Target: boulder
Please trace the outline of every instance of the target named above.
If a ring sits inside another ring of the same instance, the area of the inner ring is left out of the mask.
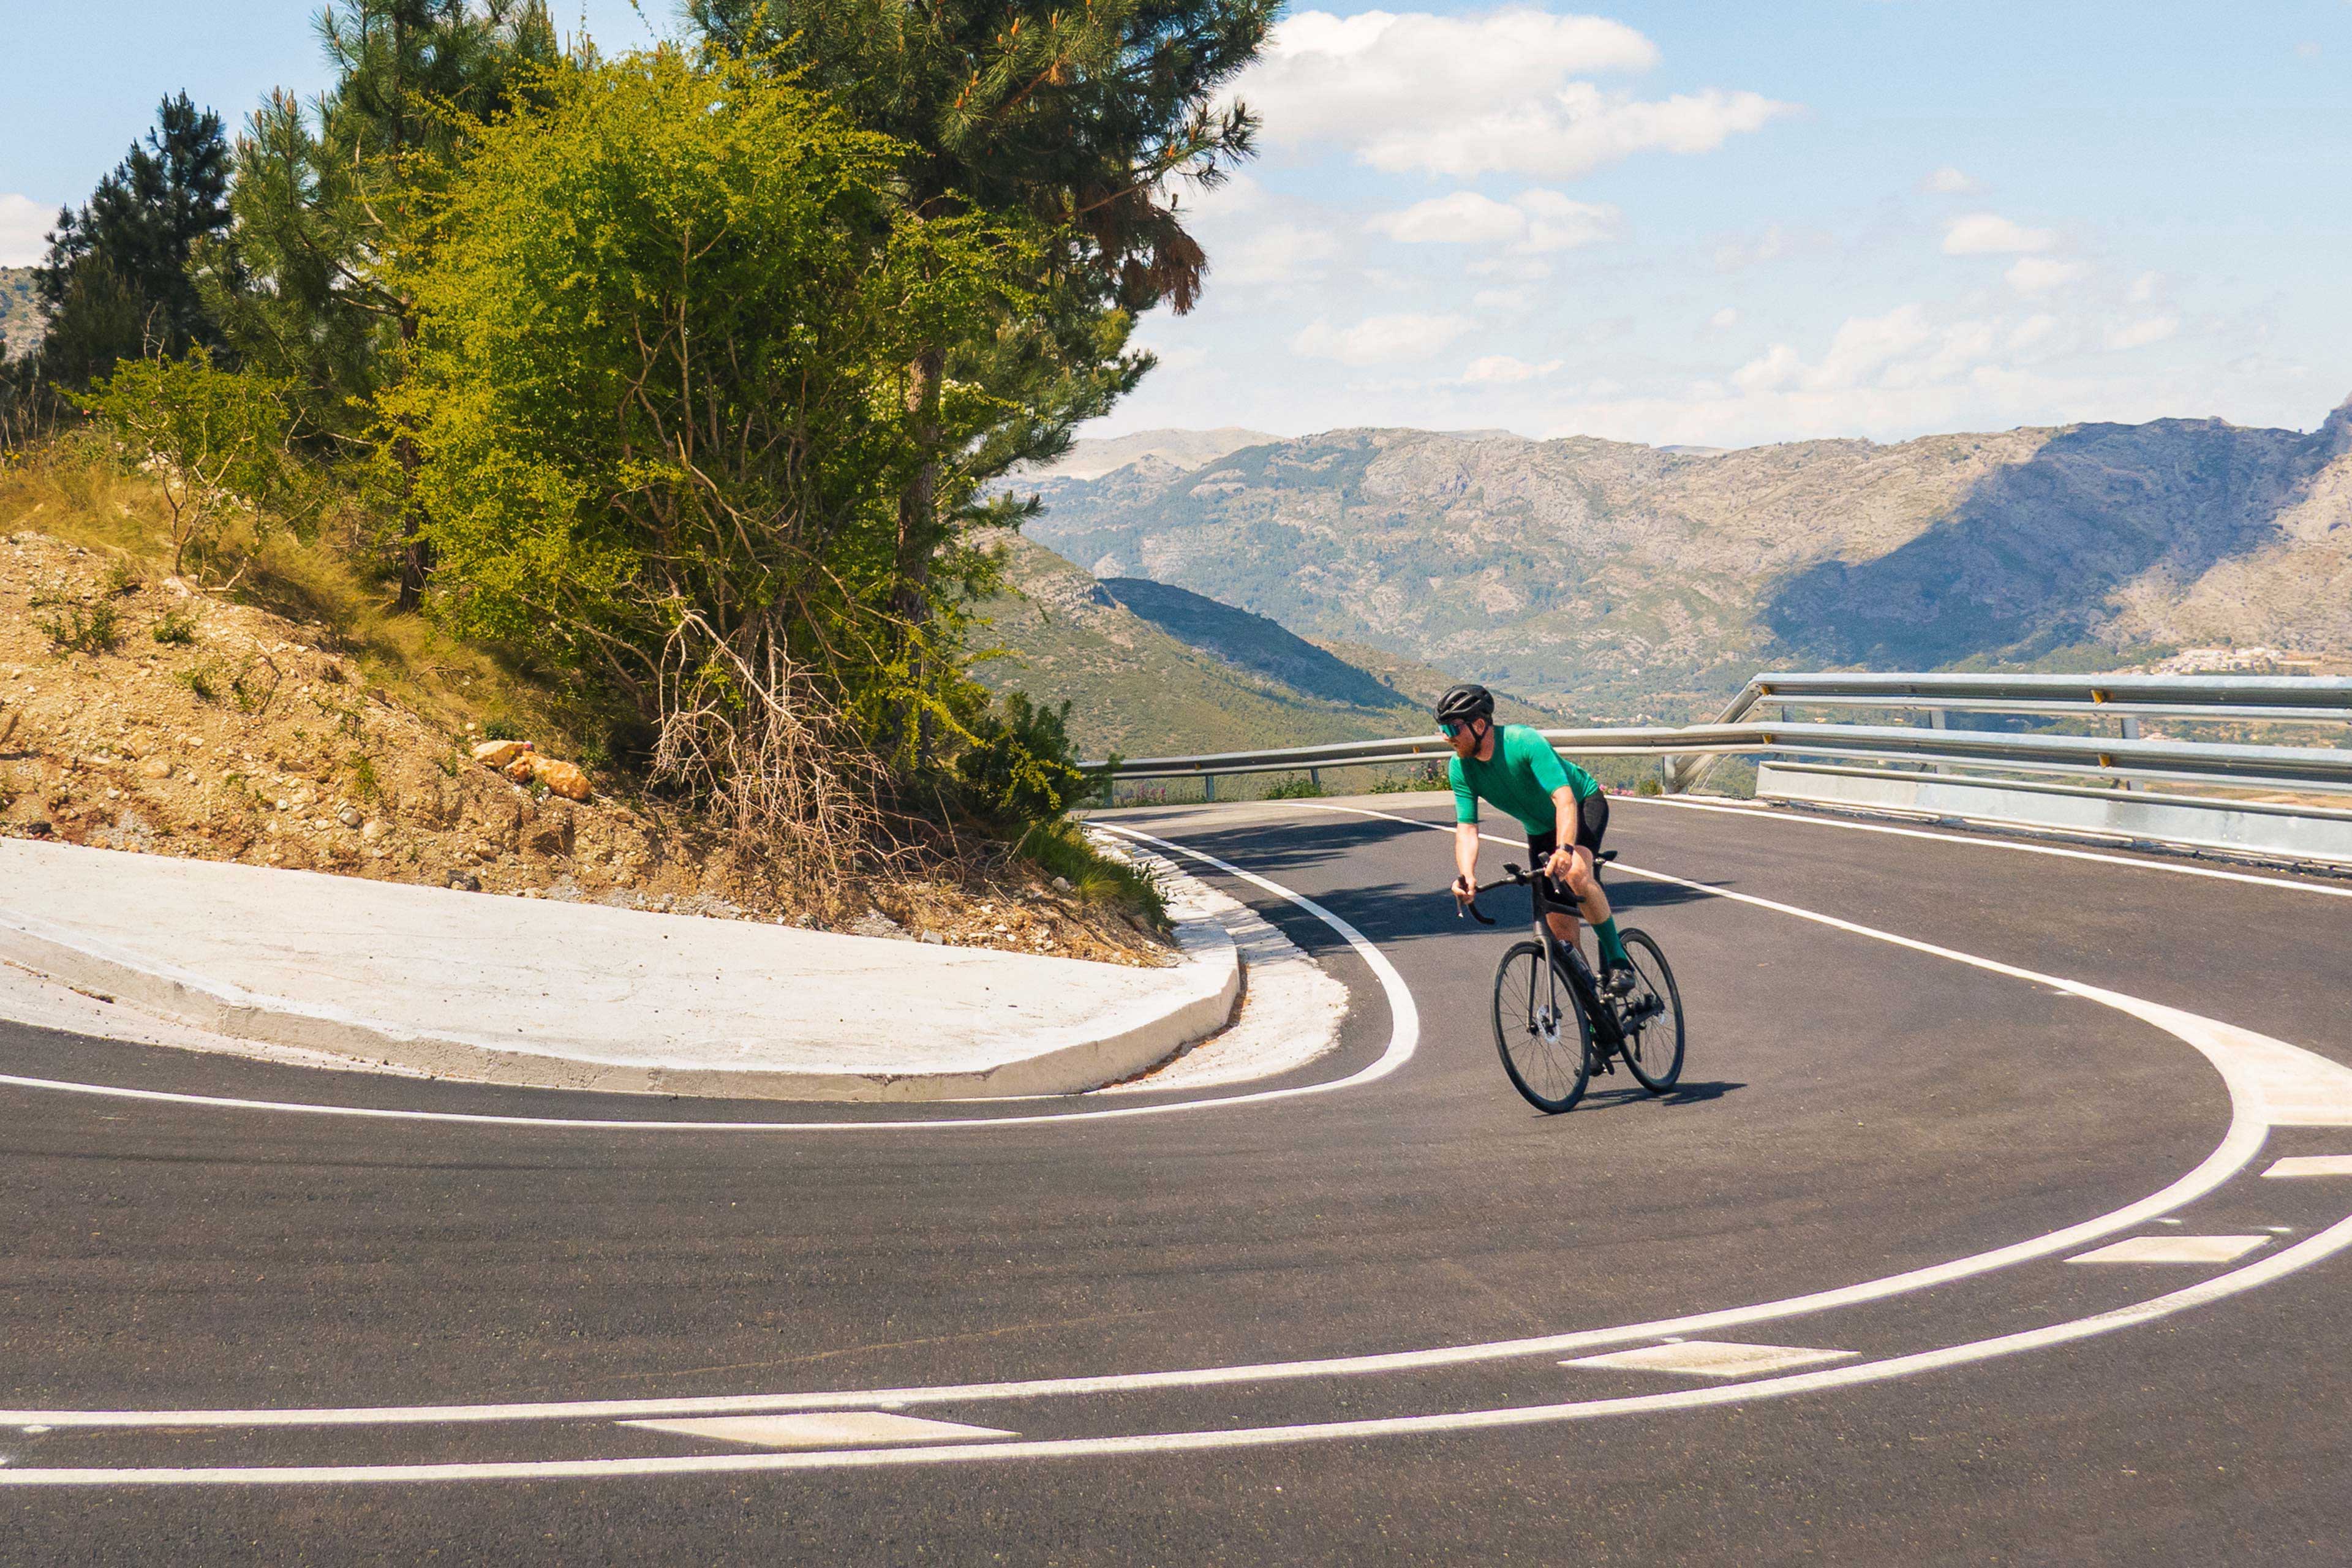
[[[587,775],[574,763],[534,756],[532,778],[546,786],[551,794],[577,802],[584,802],[590,799],[592,792]]]
[[[472,748],[472,755],[477,761],[495,769],[504,770],[519,757],[531,750],[530,742],[509,740],[480,742]]]
[[[507,764],[499,770],[511,781],[519,784],[530,782],[533,777],[536,759],[528,751],[516,756]]]

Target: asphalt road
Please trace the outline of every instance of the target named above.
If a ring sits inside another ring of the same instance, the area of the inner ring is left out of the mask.
[[[2026,853],[1976,841],[1627,802],[1611,833],[1632,873],[1612,876],[1622,919],[1658,936],[1682,980],[1692,1040],[1681,1090],[1661,1100],[1608,1077],[1568,1116],[1537,1115],[1504,1080],[1486,1021],[1493,962],[1514,933],[1454,920],[1440,834],[1308,805],[1117,816],[1315,900],[1394,966],[1388,983],[1333,924],[1260,887],[1219,876],[1348,982],[1354,1001],[1338,1056],[1262,1088],[1345,1087],[1103,1117],[1100,1100],[879,1110],[559,1095],[303,1071],[0,1026],[0,1075],[191,1096],[435,1112],[450,1120],[354,1117],[0,1085],[0,1563],[2049,1563],[2352,1561],[2352,1174],[2266,1180],[2280,1158],[2351,1154],[2352,971],[2352,900],[2340,885],[2190,875],[2159,863]],[[1669,1366],[1562,1365],[1681,1340],[1821,1352],[1725,1379]],[[982,1428],[845,1437],[650,1429],[643,1419],[837,1419],[830,1411]],[[2111,1241],[2231,1237],[2251,1250],[2200,1263],[2071,1263]],[[1369,803],[1434,822],[1431,797]]]

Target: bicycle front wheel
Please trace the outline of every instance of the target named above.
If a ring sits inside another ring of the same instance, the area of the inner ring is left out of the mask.
[[[1671,971],[1657,943],[1643,931],[1630,929],[1621,933],[1635,976],[1635,990],[1620,1003],[1620,1015],[1625,1021],[1623,1056],[1634,1078],[1651,1093],[1664,1093],[1676,1083],[1684,1060],[1684,1020],[1679,994]]]
[[[1590,1022],[1567,977],[1548,976],[1545,949],[1532,941],[1517,943],[1504,954],[1496,971],[1493,1016],[1497,1047],[1508,1078],[1524,1098],[1547,1114],[1565,1111],[1579,1100],[1589,1080],[1592,1064]]]

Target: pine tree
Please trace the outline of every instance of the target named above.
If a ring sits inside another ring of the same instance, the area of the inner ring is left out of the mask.
[[[106,374],[119,359],[184,354],[191,346],[217,347],[220,334],[189,275],[190,259],[199,244],[228,226],[229,153],[219,117],[209,110],[198,111],[185,93],[162,101],[156,127],[104,178],[80,211],[62,210],[34,285],[50,318],[41,353],[42,374],[52,382],[79,386]]]
[[[415,229],[415,203],[460,157],[469,127],[507,111],[529,72],[558,58],[558,39],[543,0],[337,0],[317,20],[321,44],[338,76],[334,86],[310,107],[281,90],[266,100],[236,143],[236,240],[206,254],[202,280],[229,342],[246,360],[295,384],[307,428],[353,455],[368,455],[382,439],[373,407],[417,330],[415,307],[390,278],[388,255]],[[404,437],[392,432],[393,491],[384,498],[397,521],[400,607],[415,608],[430,565],[413,500],[414,456]]]
[[[1017,464],[1058,457],[1077,423],[1106,411],[1150,365],[1125,349],[1135,314],[1163,302],[1188,311],[1198,297],[1208,258],[1181,222],[1177,182],[1213,184],[1250,152],[1256,121],[1242,104],[1217,102],[1217,91],[1256,56],[1279,0],[688,0],[688,16],[717,47],[765,60],[826,91],[866,124],[908,144],[906,202],[926,219],[975,211],[1023,213],[1048,232],[1041,314],[982,342],[928,347],[906,367],[906,404],[933,428],[944,384],[976,384],[1001,399],[1005,416],[949,470],[945,452],[917,473],[899,500],[900,612],[919,645],[933,610],[929,563],[974,512],[979,487]]]

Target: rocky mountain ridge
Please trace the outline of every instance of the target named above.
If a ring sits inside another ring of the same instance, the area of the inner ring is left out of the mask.
[[[2331,662],[2352,658],[2352,403],[2311,433],[2179,419],[1927,437],[1895,445],[1829,439],[1705,454],[1585,438],[1538,441],[1499,433],[1359,429],[1240,447],[1186,468],[1155,455],[1091,478],[1048,476],[1027,483],[1045,504],[1028,533],[1102,577],[1146,577],[1244,608],[1316,640],[1345,639],[1497,683],[1586,715],[1698,713],[1765,665],[2116,667],[2148,663],[2189,644],[2263,643]]]

